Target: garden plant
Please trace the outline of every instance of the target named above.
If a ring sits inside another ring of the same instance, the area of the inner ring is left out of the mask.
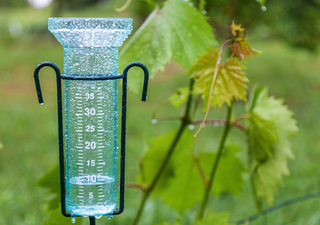
[[[269,95],[267,86],[256,86],[249,90],[247,88],[248,79],[244,70],[251,65],[245,61],[250,57],[258,57],[261,52],[250,46],[245,29],[238,23],[226,24],[230,29],[230,38],[219,44],[214,35],[213,27],[209,24],[205,15],[205,2],[202,0],[196,5],[190,1],[178,0],[168,0],[162,5],[149,1],[155,8],[143,24],[130,39],[120,53],[120,71],[129,62],[138,61],[143,63],[149,68],[151,79],[173,59],[185,69],[189,87],[181,86],[167,99],[162,99],[152,116],[154,126],[166,120],[177,120],[181,123],[176,129],[152,138],[148,147],[141,155],[138,165],[140,171],[135,183],[127,183],[127,188],[136,188],[142,192],[142,197],[131,224],[140,224],[147,203],[152,198],[159,198],[177,212],[176,221],[167,221],[165,217],[160,224],[170,224],[174,225],[185,224],[211,224],[220,225],[249,222],[244,219],[237,222],[229,220],[229,211],[217,212],[211,209],[212,196],[218,197],[226,194],[233,195],[239,194],[246,183],[250,185],[257,212],[262,211],[264,206],[272,205],[279,186],[283,184],[282,177],[290,174],[287,164],[287,160],[294,158],[290,145],[289,138],[297,134],[298,130],[293,114],[284,103],[284,100]],[[43,187],[49,187],[57,196],[50,200],[48,209],[52,216],[44,224],[62,224],[61,220],[57,218],[59,205],[58,167],[46,175],[37,183]],[[197,139],[203,132],[210,136],[210,125],[223,128],[217,144],[206,138],[207,145],[198,145]],[[131,73],[128,79],[128,85],[132,93],[140,93],[142,76],[138,73]],[[157,116],[168,103],[177,108],[177,115]],[[230,140],[230,133],[240,131],[242,139]],[[224,113],[224,118],[212,118],[212,112],[216,110]],[[65,224],[71,223],[66,220]]]

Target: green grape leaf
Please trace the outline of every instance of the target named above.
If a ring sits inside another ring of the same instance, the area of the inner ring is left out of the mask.
[[[282,175],[290,175],[287,165],[287,160],[294,157],[291,150],[288,138],[298,133],[298,128],[296,124],[296,120],[292,119],[293,114],[283,103],[283,99],[276,99],[273,97],[268,97],[268,90],[259,87],[255,89],[250,98],[255,100],[249,100],[250,105],[246,108],[252,110],[247,112],[252,116],[248,119],[249,123],[247,131],[248,136],[250,164],[253,184],[255,188],[256,197],[264,199],[268,204],[272,205],[276,193],[279,185],[282,185]]]
[[[208,182],[211,170],[217,154],[215,153],[203,153],[198,157],[193,155],[194,140],[193,136],[189,130],[185,130],[176,146],[175,150],[167,164],[163,173],[153,192],[153,196],[162,198],[164,203],[169,205],[181,213],[190,208],[198,202],[202,200],[204,193],[204,186],[203,175]],[[223,192],[227,192],[235,195],[240,192],[243,184],[242,175],[245,170],[244,166],[236,155],[242,149],[236,145],[231,145],[226,147],[222,154],[212,190],[212,193],[219,196]],[[161,165],[170,146],[176,135],[176,131],[171,131],[170,133],[164,134],[156,138],[151,139],[151,145],[142,157],[140,164],[140,173],[138,176],[138,181],[142,186],[146,186],[150,185]],[[203,177],[199,171],[199,167],[202,167]]]
[[[241,147],[235,144],[225,146],[224,152],[223,152],[220,160],[211,192],[215,195],[220,196],[222,192],[227,192],[233,195],[237,195],[242,189],[243,183],[242,175],[246,170],[240,159],[235,155],[243,149]],[[202,153],[199,158],[200,162],[205,174],[207,175],[207,180],[209,180],[209,176],[211,172],[213,164],[216,158],[217,153]]]
[[[74,223],[71,222],[71,218],[69,217],[64,217],[61,212],[60,205],[59,203],[58,208],[55,209],[50,211],[50,217],[44,221],[43,220],[42,225],[69,225]],[[83,217],[77,217],[76,220],[75,224],[82,224]],[[86,220],[89,220],[87,217]],[[86,222],[89,223],[89,222],[90,221]]]
[[[176,93],[175,93],[169,97],[169,100],[173,106],[177,108],[181,105],[187,101],[189,93],[189,88],[183,87],[185,88],[179,88]]]
[[[229,213],[207,213],[203,220],[196,220],[194,224],[195,225],[228,225],[231,223],[228,223],[228,222],[230,215]]]
[[[260,103],[262,100],[268,96],[268,89],[261,86],[255,86],[253,89],[253,90],[250,95],[250,97],[248,101],[247,107],[247,111],[252,112],[256,105]]]
[[[173,166],[172,171],[173,176],[168,178],[166,186],[157,189],[155,193],[155,197],[161,197],[164,203],[169,205],[176,210],[182,214],[186,210],[190,208],[198,202],[203,198],[204,190],[204,186],[194,161],[192,153],[193,151],[194,139],[190,131],[188,130],[184,132],[184,137],[179,141],[182,143],[188,143],[184,149],[177,148],[176,151],[171,160]]]
[[[56,165],[52,170],[47,173],[41,178],[38,180],[37,185],[37,186],[49,189],[51,193],[56,194],[56,196],[48,202],[48,209],[51,210],[58,208],[61,202],[60,197],[60,177],[59,170],[60,172],[59,165]]]
[[[233,99],[246,101],[246,83],[248,80],[245,75],[243,71],[245,69],[244,65],[236,58],[230,57],[226,63],[221,65],[218,72],[214,89],[213,90],[212,97],[211,106],[217,106],[221,107],[226,102],[229,106]],[[191,69],[189,73],[190,76],[196,79],[194,90],[195,94],[200,94],[204,102],[208,102],[211,86],[215,69],[215,65],[217,60],[218,54],[218,50],[211,49],[210,52],[202,56]],[[204,111],[206,108],[206,104],[203,107]]]
[[[0,149],[3,149],[4,147],[2,143],[0,141]]]
[[[209,177],[216,155],[215,153],[202,153],[199,157],[192,155],[192,147],[180,149],[173,155],[172,160],[174,166],[172,176],[167,178],[166,186],[163,186],[157,190],[156,197],[161,197],[164,203],[169,205],[182,214],[185,211],[190,208],[198,202],[202,201],[204,194],[204,184],[203,177],[208,181]],[[228,192],[232,194],[237,194],[241,189],[243,183],[242,178],[242,174],[244,171],[244,167],[239,159],[235,155],[241,149],[234,145],[226,148],[222,156],[218,169],[212,190],[215,195],[219,195],[223,192]],[[192,134],[189,131],[185,133],[185,138],[192,140],[193,138]],[[203,175],[202,177],[199,168],[201,166]],[[186,142],[188,139],[181,139],[182,142]]]
[[[177,132],[178,131],[172,130],[170,133],[164,134],[158,137],[150,139],[151,145],[145,152],[142,157],[140,161],[140,173],[137,178],[139,184],[146,186],[150,185],[161,165],[170,147],[170,145],[173,141]],[[174,166],[173,160],[169,160],[161,177],[154,190],[154,194],[157,194],[157,190],[161,189],[166,186],[170,177],[173,177],[173,173],[175,165]],[[193,138],[189,138],[190,135],[188,133],[184,132],[176,146],[175,151],[184,151],[184,149],[193,148]]]
[[[187,1],[179,0],[168,0],[161,10],[156,10],[151,14],[140,28],[136,32],[120,52],[119,63],[120,71],[129,63],[133,61],[138,61],[146,65],[150,73],[150,78],[153,78],[155,74],[158,70],[163,70],[166,63],[170,62],[172,57],[186,69],[190,69],[199,56],[207,52],[209,48],[214,42],[213,29],[207,21],[205,16],[203,15]],[[128,85],[131,90],[136,93],[140,92],[142,81],[142,77],[131,73],[128,77]]]
[[[250,137],[248,141],[249,143],[249,153],[251,157],[252,157],[259,162],[264,162],[267,158],[272,157],[274,149],[274,143],[278,142],[278,136],[276,128],[273,122],[264,119],[258,114],[254,112],[251,114],[251,118],[249,118],[249,127],[247,132],[248,132],[249,137]]]

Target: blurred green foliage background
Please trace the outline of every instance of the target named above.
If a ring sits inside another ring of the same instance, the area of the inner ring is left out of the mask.
[[[52,36],[47,29],[47,19],[51,16],[78,17],[130,17],[134,19],[134,29],[138,28],[154,7],[146,1],[133,1],[125,11],[118,13],[113,10],[113,6],[121,7],[126,1],[70,0],[66,1],[56,0],[46,7],[40,9],[33,7],[26,0],[0,0],[0,143],[0,224],[39,224],[49,216],[46,210],[48,199],[52,198],[47,190],[36,186],[37,180],[53,168],[58,163],[58,151],[55,77],[51,69],[43,69],[41,77],[45,104],[41,108],[38,104],[33,79],[33,71],[36,65],[43,61],[52,61],[63,69],[63,48]],[[205,12],[216,31],[215,36],[221,41],[230,36],[229,29],[232,20],[243,25],[247,31],[247,37],[254,47],[260,50],[264,53],[248,61],[247,75],[250,81],[250,87],[256,84],[268,86],[272,95],[285,98],[285,102],[295,114],[301,133],[298,137],[292,140],[292,146],[296,159],[288,163],[292,176],[284,178],[284,187],[280,188],[276,203],[290,198],[317,191],[320,186],[320,169],[318,165],[320,158],[320,124],[319,120],[320,58],[318,50],[320,35],[320,0],[279,1],[271,0],[266,1],[267,11],[261,10],[261,6],[254,0],[236,1],[208,0]],[[177,127],[178,123],[170,121],[151,124],[151,114],[158,104],[168,98],[176,89],[187,85],[186,71],[172,61],[164,72],[160,72],[150,84],[147,103],[140,103],[139,97],[131,94],[128,101],[128,127],[127,182],[134,182],[140,157],[147,143],[147,139]],[[319,198],[284,208],[251,223],[276,225],[291,224],[320,224]],[[245,187],[243,192],[238,196],[223,195],[220,199],[215,199],[210,207],[218,211],[231,210],[231,220],[236,220],[255,213],[254,202],[250,193],[250,187]],[[174,220],[175,216],[167,206],[161,205],[161,199],[149,201],[140,224],[151,224],[163,220]],[[112,220],[100,219],[98,224],[128,224],[135,212],[140,199],[139,190],[127,190],[125,213]],[[222,127],[206,126],[206,131],[197,140],[199,148],[215,148]],[[161,110],[160,115],[178,115],[173,107],[168,106]],[[211,117],[220,118],[224,116],[224,108],[211,113]],[[245,137],[240,133],[235,132],[229,139],[234,142]],[[202,118],[204,114],[198,113],[196,118]],[[156,1],[161,5],[164,1]],[[88,224],[87,220],[81,224]]]

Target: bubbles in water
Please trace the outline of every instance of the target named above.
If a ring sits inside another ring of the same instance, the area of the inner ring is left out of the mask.
[[[75,215],[71,215],[71,219],[72,223],[75,223],[76,221],[76,216]]]
[[[99,216],[95,216],[96,219],[99,219],[103,216],[101,215]]]
[[[113,215],[108,215],[108,219],[112,219],[113,217]]]
[[[216,127],[217,127],[219,126],[219,122],[214,122],[214,124],[212,124]]]
[[[267,9],[267,7],[266,6],[262,6],[261,9],[262,11],[266,11]]]
[[[191,123],[188,127],[189,130],[193,130],[195,126],[192,124]]]
[[[207,11],[203,10],[202,13],[204,15],[208,14],[207,13]]]
[[[152,119],[151,122],[153,124],[157,123],[158,122],[157,119]]]

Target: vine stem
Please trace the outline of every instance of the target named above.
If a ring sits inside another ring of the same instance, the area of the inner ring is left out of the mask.
[[[227,121],[226,120],[218,119],[208,119],[210,120],[206,120],[206,124],[213,124],[217,123],[222,125],[226,125],[227,123]],[[240,124],[235,122],[233,122],[232,125],[233,126],[243,131],[246,131],[246,128]],[[202,120],[194,120],[190,123],[195,124],[201,124],[202,122]]]
[[[212,169],[207,185],[205,188],[205,192],[203,200],[201,204],[201,206],[198,217],[201,221],[203,219],[205,210],[209,197],[210,192],[213,184],[216,173],[224,148],[225,143],[230,129],[232,127],[231,123],[232,105],[232,101],[229,107],[228,105],[227,121],[222,138],[221,138],[218,150],[218,153],[214,163]]]
[[[113,7],[114,11],[118,12],[122,12],[126,9],[127,9],[130,4],[131,4],[131,0],[127,0],[125,4],[120,8],[118,8],[114,5]]]
[[[204,9],[204,6],[205,0],[199,0],[199,4],[198,8],[201,13]]]
[[[233,40],[231,39],[229,39],[225,41],[221,47],[218,54],[217,59],[215,66],[215,68],[212,82],[210,90],[209,97],[207,105],[206,113],[202,123],[201,124],[199,128],[195,134],[194,137],[196,137],[203,127],[205,123],[209,113],[211,104],[213,90],[217,76],[220,66],[222,57],[222,53],[224,49],[227,45],[229,43]]]
[[[146,200],[148,199],[150,195],[160,178],[165,168],[175,149],[175,148],[179,141],[183,133],[183,132],[187,126],[191,122],[190,115],[190,111],[192,100],[192,92],[194,83],[194,79],[191,79],[190,82],[189,90],[190,90],[188,98],[184,116],[181,119],[181,123],[180,127],[173,140],[166,154],[164,159],[161,164],[160,167],[152,181],[150,185],[145,189],[142,200],[141,202],[137,213],[132,224],[132,225],[136,225],[138,222],[142,213]]]
[[[243,219],[233,222],[231,223],[241,224],[248,223],[265,215],[283,207],[293,204],[301,202],[307,200],[316,198],[320,198],[320,192],[314,192],[316,193],[312,193],[297,197],[287,200],[286,200],[266,209],[261,211],[258,213]]]

